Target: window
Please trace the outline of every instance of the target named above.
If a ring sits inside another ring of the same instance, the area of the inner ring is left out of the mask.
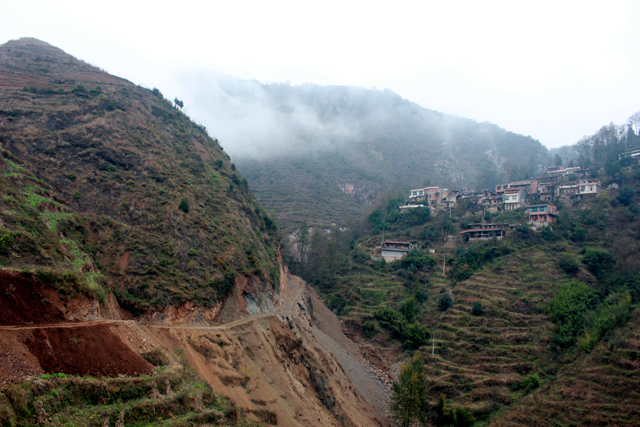
[[[547,211],[547,207],[545,206],[540,208],[540,212],[545,212]]]
[[[538,208],[537,207],[534,207],[532,208],[531,209],[532,214],[534,212],[538,212]]]

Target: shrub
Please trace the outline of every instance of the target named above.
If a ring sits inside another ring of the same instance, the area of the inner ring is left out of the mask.
[[[167,364],[167,360],[164,354],[161,350],[156,348],[140,355],[145,359],[145,360],[154,366],[163,366]]]
[[[409,269],[413,267],[418,270],[427,269],[436,265],[436,261],[435,257],[427,254],[423,254],[418,250],[412,250],[408,255],[393,263],[394,269]]]
[[[182,198],[178,207],[178,209],[182,210],[184,213],[188,213],[189,211],[189,202],[187,198]]]
[[[602,279],[604,273],[612,269],[615,262],[611,254],[606,251],[591,248],[587,248],[584,255],[583,262],[587,267],[590,272],[600,279]]]
[[[480,301],[476,301],[473,305],[472,307],[471,314],[475,316],[483,315],[484,311],[483,307]]]
[[[540,385],[540,379],[537,373],[536,373],[525,376],[522,381],[522,388],[527,389],[534,389],[539,387]]]
[[[403,330],[402,337],[402,342],[403,348],[408,349],[417,349],[421,346],[425,344],[427,332],[427,327],[416,323],[412,323],[405,326]]]
[[[6,233],[0,237],[0,253],[5,254],[10,250],[13,245],[14,242],[12,237],[11,234]]]
[[[559,260],[559,267],[566,273],[572,275],[578,272],[579,268],[578,262],[576,261],[574,257],[567,253],[563,253]]]
[[[587,234],[585,230],[581,227],[580,226],[576,226],[573,232],[569,237],[572,241],[577,242],[582,242],[586,240]]]
[[[562,284],[556,294],[547,305],[547,312],[549,317],[557,326],[557,332],[552,341],[552,349],[561,349],[570,347],[575,343],[578,336],[584,330],[584,315],[589,311],[595,308],[598,303],[598,298],[596,292],[589,286],[577,280],[573,280]]]
[[[365,321],[362,325],[362,329],[365,336],[369,338],[371,338],[377,334],[378,330],[373,320],[368,320],[370,321]]]
[[[618,201],[622,204],[626,206],[630,205],[632,203],[635,196],[635,190],[632,188],[628,186],[623,186],[620,190],[618,194]]]
[[[629,317],[632,299],[629,292],[617,293],[609,295],[605,300],[603,304],[596,309],[586,314],[583,321],[585,326],[584,331],[584,336],[578,339],[578,343],[583,351],[590,351],[610,329],[625,324]]]
[[[468,408],[462,406],[446,407],[446,399],[444,394],[440,394],[438,403],[435,408],[436,415],[434,419],[435,425],[445,427],[453,426],[458,427],[471,427],[475,423],[475,419]]]
[[[397,323],[400,317],[398,312],[394,310],[387,307],[384,307],[379,309],[374,312],[374,318],[379,321],[381,326],[387,328]]]
[[[548,241],[554,241],[558,239],[558,238],[557,234],[553,231],[551,227],[544,227],[542,230],[542,238]]]
[[[445,292],[445,293],[441,295],[438,306],[440,311],[443,312],[447,310],[451,307],[453,306],[453,302],[451,298],[448,293]]]
[[[411,297],[406,300],[401,306],[400,311],[406,319],[408,323],[413,323],[418,315],[418,306],[417,301],[415,297]]]
[[[224,273],[222,277],[211,281],[210,284],[212,286],[217,300],[222,300],[230,293],[233,288],[235,283],[235,279],[237,276],[237,272],[233,270],[229,270]]]

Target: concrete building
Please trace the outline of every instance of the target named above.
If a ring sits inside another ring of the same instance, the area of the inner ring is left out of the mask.
[[[498,224],[470,224],[470,229],[460,232],[461,240],[465,243],[472,241],[496,239],[496,240],[500,240],[510,232],[515,226],[507,223],[500,223]]]
[[[380,249],[380,253],[379,257],[383,258],[388,262],[396,260],[401,258],[407,255],[411,250],[418,249],[418,242],[414,241],[389,241],[391,240],[382,242]],[[376,250],[373,259],[379,258]]]
[[[596,197],[602,190],[601,182],[597,179],[582,179],[578,181],[578,192],[579,198]]]
[[[538,192],[538,181],[535,179],[530,179],[528,180],[518,181],[506,184],[496,185],[496,193],[503,194],[505,190],[512,189],[520,189],[520,188],[524,189],[526,193],[530,194]]]
[[[556,188],[556,197],[559,198],[581,200],[579,199],[595,197],[602,191],[601,182],[596,179],[582,179],[572,184],[558,185]]]
[[[529,207],[529,222],[548,223],[555,223],[557,218],[557,207],[553,205],[542,204],[540,205],[533,205]]]
[[[430,206],[435,207],[442,201],[442,190],[437,186],[435,187],[429,187],[414,189],[410,191],[409,200],[410,204],[425,202]]]
[[[514,210],[523,207],[526,201],[526,191],[522,188],[518,188],[516,189],[508,189],[504,190],[503,197],[503,203],[505,211]]]

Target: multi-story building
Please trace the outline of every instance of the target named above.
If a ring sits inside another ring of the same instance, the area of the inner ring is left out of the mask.
[[[543,204],[539,205],[533,205],[529,207],[529,222],[548,223],[555,223],[557,216],[557,207],[553,205]]]
[[[414,189],[410,191],[409,200],[410,204],[425,202],[430,206],[436,206],[441,203],[442,199],[443,190],[436,186],[437,187],[429,187]]]
[[[517,209],[523,207],[526,201],[526,192],[523,187],[516,189],[508,189],[504,190],[503,196],[503,205],[505,211]]]

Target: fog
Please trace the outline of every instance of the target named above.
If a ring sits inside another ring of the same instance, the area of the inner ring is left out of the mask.
[[[180,90],[188,107],[188,114],[196,121],[206,126],[211,136],[217,138],[227,153],[233,158],[252,159],[256,160],[286,155],[291,156],[303,155],[320,150],[330,150],[348,143],[359,138],[358,122],[344,120],[343,116],[330,116],[320,117],[319,111],[313,107],[302,103],[289,93],[282,94],[272,93],[280,87],[290,86],[286,83],[266,86],[254,80],[237,79],[224,74],[212,72],[184,73],[180,76]]]
[[[196,120],[210,120],[204,110],[216,110],[217,121],[209,125],[221,140],[236,140],[228,149],[240,154],[247,141],[257,142],[254,148],[244,147],[248,156],[268,155],[292,144],[300,151],[301,129],[328,135],[322,144],[331,145],[331,139],[348,138],[350,128],[337,123],[328,126],[293,104],[286,130],[272,124],[283,116],[268,109],[247,114],[237,105],[227,105],[232,115],[199,94],[197,84],[208,90],[212,78],[199,76],[193,70],[216,70],[241,79],[256,79],[261,82],[283,82],[387,88],[421,106],[481,122],[488,121],[518,134],[530,135],[550,148],[571,144],[612,121],[620,124],[640,108],[640,57],[637,53],[640,36],[640,2],[625,0],[609,2],[535,2],[491,1],[423,2],[401,1],[387,6],[363,1],[326,1],[321,5],[287,0],[259,1],[158,3],[151,7],[144,2],[114,0],[107,6],[73,0],[5,0],[0,3],[0,43],[22,37],[35,37],[134,83],[158,88],[169,98],[183,98]],[[175,70],[188,70],[194,87],[185,87],[185,75]],[[261,141],[280,141],[271,151]],[[227,129],[238,130],[242,135],[227,135]],[[241,119],[251,117],[253,130]],[[229,127],[216,125],[227,119]]]

